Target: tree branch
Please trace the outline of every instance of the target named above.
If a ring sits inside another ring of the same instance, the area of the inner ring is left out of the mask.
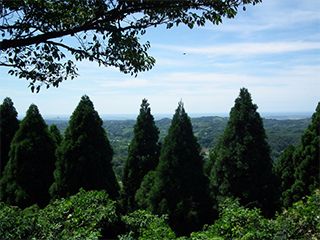
[[[186,6],[185,7],[190,6],[190,2],[188,2],[181,4],[181,1],[172,1],[165,5],[161,2],[159,2],[148,4],[143,3],[135,5],[129,8],[125,9],[116,8],[111,10],[107,12],[104,16],[108,16],[107,17],[97,21],[96,22],[92,19],[82,26],[76,27],[62,31],[55,31],[46,33],[31,37],[20,39],[9,39],[11,40],[4,39],[0,44],[0,50],[5,50],[11,48],[23,47],[34,44],[38,44],[47,41],[48,39],[52,39],[62,37],[68,35],[72,35],[79,32],[90,30],[94,30],[96,29],[108,31],[120,31],[116,27],[112,27],[111,25],[100,28],[98,26],[99,24],[109,22],[114,22],[120,18],[120,19],[127,15],[127,14],[131,14],[139,12],[145,10],[151,10],[159,8],[165,9],[171,6],[175,6],[175,4],[180,3],[180,7]],[[202,4],[197,4],[196,4],[198,8]],[[129,29],[131,27],[127,27],[125,30]],[[133,28],[140,28],[136,27],[130,26]]]
[[[0,66],[9,67],[17,67],[17,65],[15,64],[9,64],[0,62]]]

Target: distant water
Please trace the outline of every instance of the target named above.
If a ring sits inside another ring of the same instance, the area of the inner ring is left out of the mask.
[[[274,113],[270,112],[261,113],[261,117],[268,119],[275,119],[279,120],[292,119],[290,120],[296,119],[300,119],[309,118],[312,116],[312,112],[280,112]],[[103,120],[135,120],[137,116],[136,114],[102,114],[100,115]],[[209,116],[228,117],[230,113],[188,113],[189,116],[193,118],[204,117]],[[63,120],[69,120],[70,116],[66,115],[44,115],[43,117],[48,120],[58,120],[56,121]],[[153,114],[156,121],[165,118],[172,118],[173,114],[168,114],[164,113],[166,114]]]

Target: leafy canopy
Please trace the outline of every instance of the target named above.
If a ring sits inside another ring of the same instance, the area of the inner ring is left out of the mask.
[[[142,0],[127,1],[123,0],[81,0],[59,1],[35,0],[19,1],[3,0],[0,16],[0,33],[3,38],[0,42],[1,57],[0,66],[10,67],[9,73],[16,76],[30,80],[31,91],[39,91],[41,85],[57,87],[64,80],[78,76],[75,61],[81,61],[85,59],[96,62],[100,65],[117,67],[121,72],[135,75],[139,72],[151,69],[156,60],[146,52],[151,47],[149,42],[141,43],[139,37],[146,33],[146,29],[153,26],[164,25],[169,28],[183,24],[191,28],[195,26],[204,26],[207,21],[216,24],[221,23],[223,17],[232,18],[236,15],[239,7],[248,4],[256,4],[263,0],[172,0],[168,1]]]

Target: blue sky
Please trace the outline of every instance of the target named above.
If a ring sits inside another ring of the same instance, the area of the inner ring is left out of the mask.
[[[87,94],[94,103],[96,108],[100,114],[137,114],[142,98],[147,98],[150,102],[153,113],[173,113],[179,100],[183,99],[187,113],[203,113],[210,114],[228,112],[233,105],[241,87],[248,88],[260,112],[313,112],[320,99],[320,16],[319,12],[320,0],[264,0],[262,4],[247,8],[245,12],[241,10],[235,19],[225,20],[222,25],[217,26],[207,25],[202,28],[189,29],[185,27],[181,27],[167,30],[163,27],[149,29],[141,40],[145,41],[149,40],[151,44],[150,54],[156,58],[157,62],[153,69],[148,72],[139,74],[136,78],[120,73],[117,69],[100,67],[96,63],[84,62],[77,62],[80,76],[75,80],[63,82],[59,88],[42,89],[38,94],[31,93],[26,80],[17,79],[7,74],[8,69],[0,67],[0,98],[11,97],[19,114],[23,115],[31,103],[36,103],[43,115],[52,115],[71,114],[79,101],[82,95]]]

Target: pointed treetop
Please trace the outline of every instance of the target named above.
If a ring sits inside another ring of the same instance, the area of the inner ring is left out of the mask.
[[[174,115],[181,116],[183,115],[186,114],[184,107],[184,103],[182,102],[182,98],[178,103],[178,106],[176,110],[176,114]]]
[[[34,104],[31,104],[28,109],[26,114],[29,115],[36,115],[40,114],[38,107]]]
[[[141,106],[140,104],[141,109],[140,107],[140,113],[150,113],[151,110],[149,106],[151,105],[149,104],[147,99],[144,98],[142,101]]]
[[[85,95],[84,94],[81,98],[80,103],[79,101],[79,105],[83,105],[82,104],[89,106],[93,108],[94,106],[92,101],[90,100],[89,96]]]
[[[3,100],[3,105],[6,105],[13,106],[13,102],[12,102],[11,98],[7,97]]]
[[[39,124],[43,125],[41,126],[46,126],[45,122],[38,108],[35,104],[31,104],[28,109],[26,113],[26,115],[24,119],[23,119],[21,123],[22,125],[26,125],[26,128],[28,128],[27,126],[31,127],[36,126]]]
[[[6,97],[3,101],[3,102],[0,106],[1,108],[0,115],[4,114],[5,115],[10,114],[10,116],[17,117],[17,112],[15,108],[12,100],[10,99],[12,98]],[[0,116],[2,118],[5,116]]]
[[[240,91],[239,96],[236,98],[235,102],[235,106],[236,108],[242,106],[248,106],[253,107],[254,110],[257,110],[257,105],[252,103],[252,98],[250,93],[249,93],[248,89],[244,88],[241,88]]]

